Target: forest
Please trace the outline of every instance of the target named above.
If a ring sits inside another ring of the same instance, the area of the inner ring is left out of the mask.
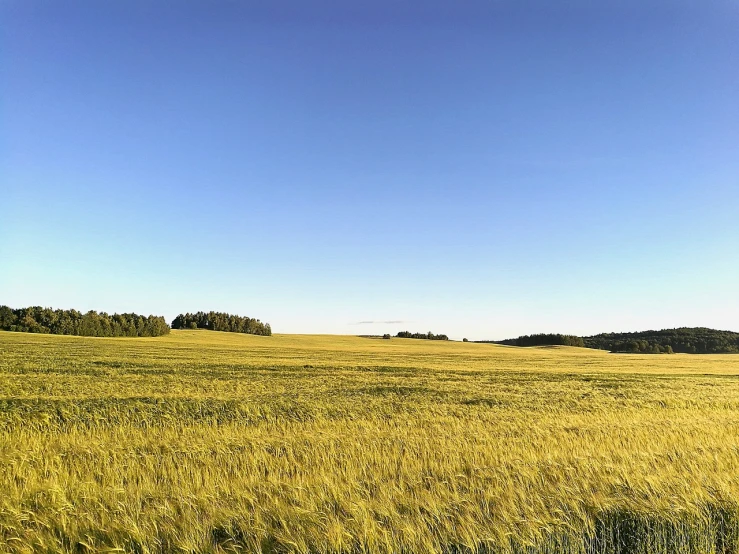
[[[98,337],[154,337],[168,334],[171,330],[162,316],[144,316],[133,313],[116,314],[110,315],[104,312],[89,311],[84,314],[76,310],[44,308],[39,306],[16,309],[3,305],[0,309],[0,330],[49,334],[74,335]]]
[[[705,328],[684,328],[653,330],[640,332],[606,333],[584,337],[561,334],[534,334],[498,341],[475,341],[523,347],[549,345],[558,345],[582,347],[605,350],[616,353],[668,354],[677,353],[702,354],[729,353],[739,353],[739,333]]]
[[[722,353],[739,353],[739,333],[728,331],[724,331],[701,327],[697,328],[688,328],[682,328],[621,333],[605,333],[583,338],[585,347],[607,350],[614,352],[649,353],[675,352],[680,353],[703,354]]]
[[[426,340],[449,340],[448,336],[444,334],[435,334],[430,331],[427,333],[412,333],[408,331],[402,331],[397,333],[396,337],[399,338],[428,339]]]
[[[173,329],[203,329],[219,331],[243,333],[255,335],[270,336],[273,334],[269,323],[263,323],[258,319],[219,312],[204,312],[200,311],[193,314],[192,313],[180,314],[174,319],[171,325]]]
[[[478,341],[481,342],[494,342],[498,344],[523,347],[549,345],[557,345],[583,347],[584,343],[583,338],[577,336],[561,334],[534,334],[530,335],[524,335],[517,338],[498,341]]]

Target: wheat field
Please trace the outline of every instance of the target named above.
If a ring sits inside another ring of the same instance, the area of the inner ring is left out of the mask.
[[[739,553],[739,356],[617,355],[577,348],[515,348],[496,345],[402,339],[385,340],[342,336],[279,335],[264,337],[203,331],[174,331],[167,337],[106,339],[0,332],[0,552],[269,553]]]

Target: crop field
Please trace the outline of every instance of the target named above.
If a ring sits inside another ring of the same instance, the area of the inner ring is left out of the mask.
[[[267,337],[200,331],[174,331],[166,337],[105,339],[0,332],[0,552],[88,552],[407,553],[739,553],[739,355],[624,355],[567,347],[521,349],[496,345],[402,339],[285,335]]]

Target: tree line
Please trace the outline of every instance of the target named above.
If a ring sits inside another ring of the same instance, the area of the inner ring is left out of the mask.
[[[430,331],[427,333],[412,333],[408,331],[402,331],[397,333],[396,337],[401,338],[428,339],[426,340],[449,340],[448,336],[444,334],[435,334]]]
[[[659,354],[685,353],[696,354],[729,353],[739,353],[739,333],[728,331],[721,331],[708,328],[678,328],[656,331],[631,332],[623,333],[606,333],[585,337],[561,334],[540,334],[526,335],[516,338],[499,341],[476,341],[524,347],[547,345],[563,345],[606,350],[616,353],[636,353]]]
[[[271,336],[272,332],[269,323],[263,323],[258,319],[219,312],[204,312],[200,311],[193,314],[192,313],[180,314],[172,321],[172,329],[205,329],[219,331],[244,333],[256,335]]]
[[[649,340],[628,340],[610,344],[608,347],[599,349],[608,350],[614,353],[631,353],[654,354],[671,354],[675,352],[670,344],[665,345],[647,341]],[[597,348],[595,345],[593,348]]]
[[[163,316],[144,316],[133,313],[116,314],[110,315],[104,312],[89,311],[84,314],[76,310],[70,310],[43,308],[38,306],[16,309],[3,305],[0,309],[0,330],[36,333],[106,337],[153,337],[167,334],[171,331]]]
[[[580,347],[584,346],[583,338],[578,336],[562,334],[543,334],[524,335],[516,338],[499,341],[491,341],[497,344],[524,347],[550,345],[558,345]],[[489,341],[479,341],[482,342],[491,342]]]
[[[585,346],[617,352],[652,353],[672,352],[698,354],[725,353],[739,353],[739,333],[705,328],[686,328],[682,328],[623,333],[605,333],[584,338]]]

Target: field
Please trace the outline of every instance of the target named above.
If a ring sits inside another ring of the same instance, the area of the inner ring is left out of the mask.
[[[104,339],[0,332],[0,552],[93,552],[434,553],[739,553],[739,356],[625,355],[565,347],[520,349],[494,345],[399,339],[387,340],[332,336],[253,336],[202,331],[174,331],[167,337]]]

